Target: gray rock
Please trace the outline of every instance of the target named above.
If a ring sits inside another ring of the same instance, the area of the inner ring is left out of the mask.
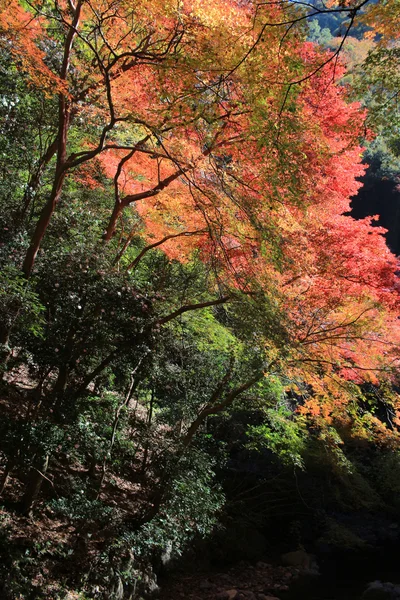
[[[168,541],[165,546],[160,557],[161,564],[164,571],[169,571],[173,566],[174,558],[175,558],[173,545],[171,541]]]
[[[271,565],[267,563],[260,561],[258,563],[257,561],[256,568],[258,569],[262,569],[262,570],[266,569],[270,569],[271,567]]]
[[[153,598],[159,594],[160,590],[159,586],[157,585],[157,581],[156,577],[154,573],[145,573],[142,577],[141,586],[142,586],[144,595],[149,598]]]
[[[396,585],[390,582],[373,581],[369,584],[367,588],[362,595],[362,600],[400,600],[400,585]]]

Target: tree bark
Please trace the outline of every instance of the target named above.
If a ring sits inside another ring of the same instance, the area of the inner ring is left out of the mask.
[[[34,505],[39,495],[43,481],[48,468],[49,460],[49,456],[48,454],[37,461],[37,467],[32,467],[28,484],[25,494],[22,500],[22,510],[23,514],[30,516]]]
[[[76,330],[76,326],[73,322],[69,329],[63,353],[64,359],[63,363],[60,365],[58,375],[53,390],[53,395],[57,405],[61,401],[65,391],[69,374],[74,365],[72,358]]]
[[[151,394],[150,404],[147,422],[147,436],[145,444],[143,457],[141,469],[141,476],[145,479],[147,464],[149,448],[149,433],[151,425],[153,413],[154,397],[154,387],[152,387]]]
[[[39,185],[44,170],[57,151],[58,144],[58,140],[56,137],[48,148],[44,155],[40,158],[38,166],[35,172],[31,176],[25,190],[23,198],[23,208],[19,212],[18,219],[21,223],[25,217],[34,195]]]
[[[124,205],[120,200],[119,202],[115,202],[113,210],[108,224],[106,230],[104,234],[104,241],[108,242],[113,237],[116,227],[117,222],[119,217],[123,211]]]
[[[68,133],[70,118],[70,111],[69,100],[64,92],[60,92],[58,109],[59,113],[57,143],[57,161],[55,177],[50,197],[43,208],[35,229],[32,239],[23,263],[22,270],[26,277],[30,277],[41,242],[45,234],[61,194],[67,170],[67,147]],[[60,78],[66,82],[68,75],[73,42],[76,35],[80,19],[82,4],[82,0],[79,0],[75,10],[74,18],[65,40],[63,60],[61,69]]]
[[[109,365],[120,352],[122,352],[122,348],[116,348],[105,357],[97,367],[86,376],[83,382],[75,392],[75,396],[78,397],[84,393],[90,383]]]
[[[0,485],[0,497],[3,493],[5,488],[6,487],[11,473],[16,464],[14,460],[9,460],[7,463]]]
[[[26,254],[22,269],[26,277],[29,278],[31,274],[37,254],[39,250],[42,240],[47,230],[50,221],[60,197],[66,173],[65,171],[61,171],[56,177],[50,197],[48,201],[43,208],[31,240],[31,243]]]
[[[11,353],[11,349],[9,346],[9,340],[11,329],[11,325],[7,326],[6,324],[0,324],[0,374],[3,375],[6,370],[6,366],[9,360]]]

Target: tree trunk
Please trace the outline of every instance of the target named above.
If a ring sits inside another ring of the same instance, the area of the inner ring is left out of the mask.
[[[68,364],[65,362],[60,366],[58,375],[53,390],[53,394],[56,404],[59,405],[62,401],[63,396],[66,388],[69,371]]]
[[[39,248],[62,192],[63,185],[67,171],[67,149],[68,133],[70,121],[70,111],[69,100],[63,91],[59,93],[58,110],[59,114],[58,121],[57,148],[57,160],[56,171],[51,194],[49,199],[43,208],[32,237],[30,245],[24,260],[22,270],[26,277],[30,277]],[[60,75],[61,79],[66,82],[68,77],[72,49],[80,19],[83,0],[79,0],[76,6],[75,12],[72,24],[65,39],[64,52]]]
[[[118,218],[123,211],[124,206],[122,202],[116,202],[113,209],[107,228],[104,234],[104,241],[108,242],[113,237],[115,230]]]
[[[27,409],[25,420],[35,421],[39,413],[42,403],[42,399],[43,387],[46,379],[49,375],[53,369],[53,367],[49,367],[42,372],[39,378],[38,384],[34,391],[30,402]]]
[[[149,410],[147,425],[147,438],[145,443],[143,459],[141,469],[141,475],[145,480],[147,465],[149,446],[149,435],[152,419],[153,412],[154,396],[154,388],[152,388],[151,393],[150,405]]]
[[[60,366],[56,382],[54,383],[53,394],[54,398],[57,405],[61,402],[64,395],[67,384],[68,376],[74,365],[74,361],[72,359],[76,329],[76,325],[73,323],[69,329],[63,353],[64,361]],[[82,302],[85,303],[86,299]]]
[[[6,487],[11,473],[16,464],[14,460],[9,460],[7,463],[2,479],[0,483],[0,497],[3,493],[5,488]]]
[[[261,372],[240,386],[230,391],[221,402],[216,402],[220,396],[224,393],[224,388],[230,378],[231,370],[230,366],[225,376],[217,387],[211,398],[212,404],[203,409],[192,423],[181,441],[181,446],[179,454],[177,456],[178,459],[173,469],[167,473],[165,470],[163,474],[152,498],[152,506],[138,523],[143,524],[148,522],[156,516],[167,497],[170,485],[178,469],[180,459],[190,445],[195,435],[208,416],[220,413],[231,405],[238,396],[249,389],[264,377],[264,373]]]
[[[25,218],[27,212],[36,191],[39,186],[44,170],[57,151],[58,141],[56,137],[39,161],[36,171],[32,174],[26,187],[23,199],[23,208],[19,212],[18,217],[18,221],[22,223]]]
[[[92,456],[90,461],[89,466],[87,473],[90,478],[93,479],[96,477],[96,469],[98,461],[97,461],[96,457]]]
[[[37,467],[32,467],[28,484],[25,494],[22,500],[22,510],[23,514],[30,516],[34,505],[37,499],[48,468],[49,460],[49,456],[48,454],[37,461]]]
[[[100,364],[92,371],[86,376],[83,382],[75,392],[74,395],[77,398],[83,394],[84,394],[89,384],[110,364],[118,354],[122,351],[121,348],[118,348],[113,350],[110,354],[106,356]]]
[[[6,324],[0,324],[0,373],[3,375],[6,369],[6,366],[11,355],[11,349],[9,346],[9,340],[11,328],[11,325],[7,326]]]
[[[10,329],[6,324],[0,323],[0,344],[4,345],[8,345],[9,339]]]
[[[28,279],[31,274],[36,257],[42,241],[61,194],[62,188],[66,173],[62,172],[55,180],[50,198],[43,208],[41,214],[37,223],[35,231],[32,237],[31,243],[26,254],[22,269],[24,274]]]
[[[147,351],[140,359],[138,363],[131,373],[131,382],[126,396],[122,403],[116,408],[112,431],[112,434],[109,449],[104,458],[102,465],[102,473],[98,489],[96,500],[99,499],[106,474],[108,460],[111,459],[121,412],[124,407],[128,406],[134,392],[139,382],[139,379],[135,377],[141,365],[147,354]]]

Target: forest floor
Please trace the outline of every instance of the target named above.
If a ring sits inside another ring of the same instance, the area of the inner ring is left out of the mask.
[[[114,523],[107,518],[89,520],[80,518],[72,519],[68,512],[62,515],[54,510],[50,501],[71,493],[68,480],[83,481],[94,498],[98,492],[99,468],[95,477],[89,476],[87,466],[77,463],[71,464],[62,457],[53,461],[51,472],[46,474],[41,496],[29,517],[21,513],[20,506],[25,487],[24,478],[18,469],[13,470],[0,501],[0,585],[3,581],[14,594],[6,596],[23,600],[42,598],[53,600],[62,597],[68,600],[83,598],[73,589],[82,589],[82,573],[85,578],[101,576],[106,580],[114,570],[113,558],[106,567],[104,556],[120,525],[139,510],[142,503],[148,501],[141,482],[115,473],[106,479],[101,491],[101,500],[119,516]],[[163,600],[287,600],[294,597],[298,600],[327,599],[326,595],[293,596],[293,591],[302,577],[301,568],[281,566],[278,551],[276,557],[260,555],[259,563],[239,562],[231,567],[223,564],[196,571],[196,563],[159,577],[158,599]],[[19,372],[0,399],[0,419],[23,420],[32,408],[32,392],[34,385],[25,371]],[[368,581],[366,573],[354,595],[336,595],[327,597],[353,600],[361,595],[361,591]],[[146,412],[137,407],[139,421],[145,422]],[[381,529],[387,525],[384,520],[375,525]],[[142,459],[140,454],[135,470],[139,470]],[[390,573],[387,580],[397,581],[396,576]],[[28,586],[34,595],[25,595]],[[4,462],[4,456],[0,455],[0,463]],[[381,580],[384,573],[376,573]],[[100,598],[96,594],[85,597]],[[0,600],[4,597],[0,588]],[[315,587],[315,577],[311,585]]]
[[[254,565],[242,562],[223,572],[190,574],[176,574],[161,587],[160,599],[165,600],[176,600],[180,598],[187,600],[279,600],[281,592],[287,592],[291,583],[299,574],[299,569],[292,567],[277,566],[263,562],[258,562]]]

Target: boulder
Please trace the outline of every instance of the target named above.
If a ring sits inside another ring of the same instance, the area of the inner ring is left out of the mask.
[[[160,589],[157,583],[157,579],[154,573],[149,570],[142,575],[141,586],[143,595],[147,598],[153,598],[159,594]]]
[[[266,563],[262,561],[258,561],[256,564],[256,568],[258,569],[265,570],[270,569],[273,567],[268,563]]]
[[[400,585],[396,585],[392,583],[388,582],[374,581],[369,584],[367,588],[362,595],[362,600],[400,600]]]
[[[161,553],[160,558],[160,562],[161,572],[166,573],[173,570],[176,557],[176,553],[174,549],[173,543],[171,541],[167,541],[167,542]]]

